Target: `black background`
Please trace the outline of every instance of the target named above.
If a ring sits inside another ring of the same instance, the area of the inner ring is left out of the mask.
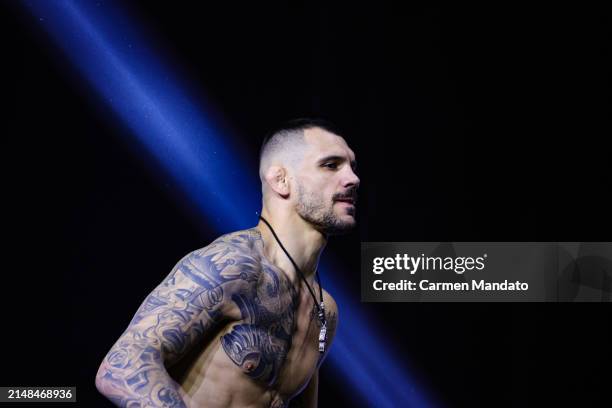
[[[325,253],[342,261],[348,291],[358,300],[359,241],[611,241],[612,166],[606,142],[610,135],[610,15],[607,9],[521,5],[475,7],[414,4],[407,8],[384,4],[212,4],[144,2],[128,6],[168,57],[181,63],[181,74],[194,80],[248,145],[255,160],[261,138],[272,126],[296,116],[320,115],[338,123],[357,155],[360,179],[359,231],[331,242]],[[108,406],[93,387],[97,366],[145,296],[184,254],[213,240],[217,234],[198,221],[176,198],[174,186],[157,178],[126,143],[131,135],[93,93],[29,16],[14,3],[3,11],[4,116],[2,142],[3,240],[1,385],[77,385],[81,406]],[[609,304],[366,304],[366,308],[400,352],[395,356],[443,406],[537,406],[562,402],[595,407],[610,383],[612,310]],[[320,395],[321,407],[359,404],[332,369],[324,367]]]

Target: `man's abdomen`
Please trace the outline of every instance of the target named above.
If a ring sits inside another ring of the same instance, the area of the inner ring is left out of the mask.
[[[290,349],[274,382],[270,384],[252,378],[244,368],[236,364],[228,355],[222,346],[221,338],[235,327],[227,327],[224,333],[215,338],[195,359],[186,369],[179,382],[182,388],[190,398],[192,407],[273,407],[281,407],[287,404],[290,398],[306,385],[317,364],[318,353],[304,352],[301,339],[296,339],[298,344]],[[250,350],[256,354],[258,350]]]

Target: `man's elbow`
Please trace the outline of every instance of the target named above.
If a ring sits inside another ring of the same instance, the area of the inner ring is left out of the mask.
[[[105,359],[101,364],[97,372],[95,379],[95,385],[98,391],[103,395],[108,397],[111,393],[109,377],[110,374],[108,364]]]

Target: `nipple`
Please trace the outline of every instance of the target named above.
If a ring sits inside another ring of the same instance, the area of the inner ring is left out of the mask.
[[[257,368],[260,363],[261,354],[258,352],[253,352],[246,355],[241,365],[241,367],[245,373],[249,374],[254,372]]]

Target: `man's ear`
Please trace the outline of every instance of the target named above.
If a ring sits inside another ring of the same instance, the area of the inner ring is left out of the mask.
[[[287,171],[284,167],[278,166],[270,166],[265,174],[265,179],[271,189],[284,198],[288,197],[290,192],[289,181]]]

